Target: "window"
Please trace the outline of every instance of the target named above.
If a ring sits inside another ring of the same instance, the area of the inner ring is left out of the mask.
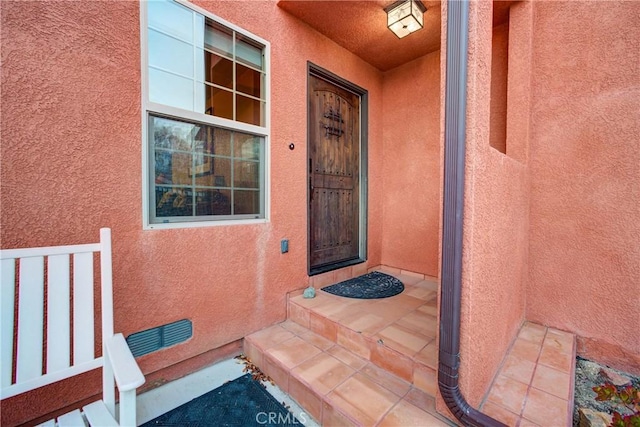
[[[150,228],[199,225],[216,221],[263,220],[267,217],[267,166],[269,133],[268,82],[269,46],[267,42],[197,7],[181,1],[169,0],[142,1],[143,29],[143,45],[147,47],[143,55],[144,132],[146,165],[145,182],[145,224]]]

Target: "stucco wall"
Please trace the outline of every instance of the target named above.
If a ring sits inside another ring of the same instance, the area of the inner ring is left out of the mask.
[[[527,289],[527,319],[574,332],[579,336],[578,354],[640,374],[640,166],[640,2],[535,2],[534,67],[531,160],[531,216],[529,285]]]
[[[491,382],[504,355],[524,318],[525,308],[525,284],[527,268],[527,242],[529,201],[527,165],[490,147],[490,114],[492,27],[492,7],[490,2],[470,2],[469,44],[466,167],[462,288],[460,388],[471,406],[477,407]],[[530,77],[526,65],[530,57],[526,48],[530,42],[531,3],[520,3],[512,7],[509,38],[509,82],[527,86]],[[519,116],[515,109],[527,111],[526,99],[507,105],[507,134],[520,131],[521,122],[510,118]]]
[[[384,163],[384,189],[382,251],[382,264],[437,277],[439,272],[438,257],[440,235],[438,231],[441,212],[440,203],[441,176],[440,171],[440,52],[434,52],[390,71],[384,74],[383,93]]]
[[[490,145],[502,153],[506,153],[506,138],[507,106],[508,66],[509,24],[508,23],[493,27],[492,40],[491,74],[490,113],[491,120],[490,125]]]
[[[274,1],[228,2],[197,2],[201,6],[271,42],[272,122],[271,149],[271,221],[266,224],[142,231],[140,38],[138,2],[2,2],[2,117],[0,238],[2,248],[89,242],[97,239],[99,226],[112,227],[113,239],[115,330],[128,334],[185,318],[193,320],[194,337],[186,343],[138,359],[146,375],[207,352],[286,318],[286,292],[307,286],[306,221],[306,119],[307,61],[312,61],[369,91],[369,262],[373,265],[381,264],[382,174],[382,73],[279,9]],[[96,393],[96,378],[75,387],[80,397],[56,392],[62,402],[54,402],[37,395],[19,402],[2,402],[2,425],[10,425],[72,403],[84,395]],[[278,244],[283,237],[290,240],[290,253],[281,256]],[[293,152],[288,147],[292,141],[297,146]]]

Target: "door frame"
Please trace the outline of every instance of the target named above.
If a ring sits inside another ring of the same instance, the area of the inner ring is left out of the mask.
[[[359,157],[359,247],[358,258],[311,269],[310,257],[311,249],[310,244],[311,240],[310,229],[310,193],[307,185],[307,271],[310,276],[365,262],[367,257],[368,201],[368,91],[309,61],[307,61],[307,95],[304,102],[308,103],[309,95],[309,77],[314,76],[355,94],[360,97],[359,122],[360,126]],[[307,105],[307,146],[306,154],[309,159],[310,148],[309,109]],[[308,166],[309,162],[305,160],[305,170]]]

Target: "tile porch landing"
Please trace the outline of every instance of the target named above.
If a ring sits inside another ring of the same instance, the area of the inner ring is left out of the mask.
[[[288,296],[288,321],[254,333],[244,339],[245,354],[308,412],[317,421],[326,426],[446,426],[452,424],[435,411],[437,349],[435,341],[437,326],[437,280],[428,277],[389,269],[380,269],[399,278],[406,285],[403,294],[380,300],[361,300],[344,298],[318,291],[325,284],[316,279],[317,296],[312,299],[303,299],[301,291]]]
[[[317,290],[316,298],[306,299],[301,295],[290,295],[288,303],[288,318],[302,326],[341,346],[362,358],[411,383],[432,396],[436,394],[437,345],[436,340],[438,323],[437,316],[437,294],[438,284],[436,279],[413,274],[387,271],[383,269],[386,273],[394,275],[404,283],[405,289],[401,294],[388,298],[372,300],[353,299],[340,297]]]
[[[444,426],[453,424],[436,412],[434,397],[437,391],[437,344],[435,339],[437,328],[437,283],[435,279],[391,269],[379,269],[397,277],[405,283],[405,291],[397,296],[380,300],[359,300],[343,298],[319,291],[320,287],[333,282],[322,279],[314,284],[318,292],[315,299],[304,299],[299,291],[288,296],[288,320],[245,337],[245,354],[320,423],[327,426]],[[534,426],[570,426],[573,401],[573,381],[575,370],[575,335],[526,321],[513,343],[481,405],[480,410],[510,426],[517,427]],[[334,275],[334,282],[345,279]]]
[[[272,378],[278,387],[288,394],[305,409],[306,413],[323,426],[445,426],[452,425],[435,411],[435,399],[425,392],[337,344],[333,343],[290,320],[282,323],[253,334],[245,339],[245,354],[264,372]]]

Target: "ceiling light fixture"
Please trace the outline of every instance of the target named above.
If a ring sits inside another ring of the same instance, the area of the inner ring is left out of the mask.
[[[424,24],[423,15],[427,8],[418,0],[402,0],[392,4],[384,9],[387,14],[387,26],[398,38],[402,38],[422,28]]]

